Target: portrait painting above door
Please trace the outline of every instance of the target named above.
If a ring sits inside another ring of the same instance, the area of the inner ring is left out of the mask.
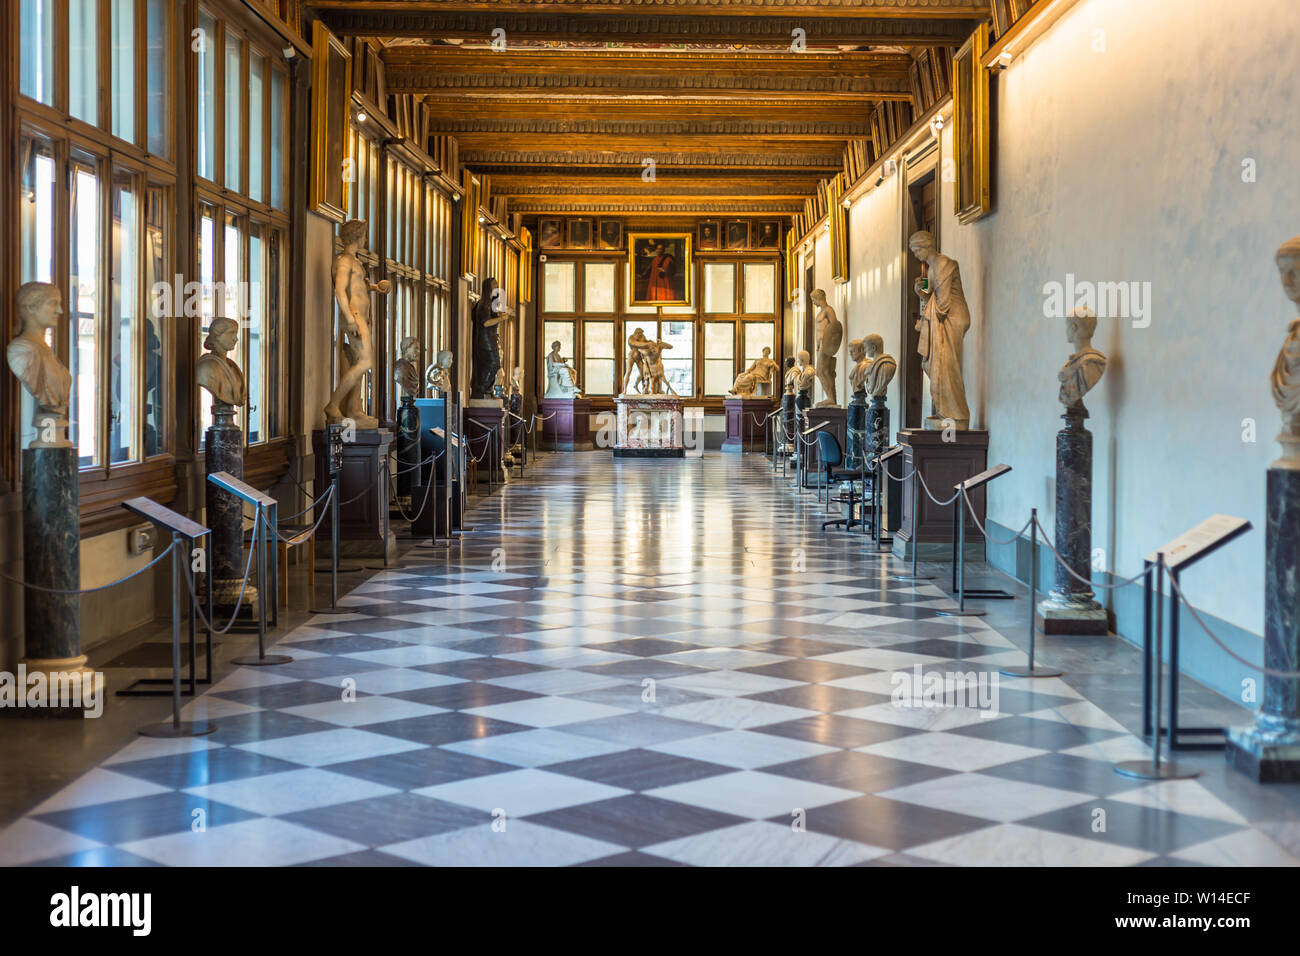
[[[692,284],[691,235],[686,233],[628,233],[630,282],[629,304],[635,306],[656,306],[691,305]]]

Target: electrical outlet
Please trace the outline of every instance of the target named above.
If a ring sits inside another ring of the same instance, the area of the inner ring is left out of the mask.
[[[128,530],[127,545],[130,556],[139,556],[152,551],[154,543],[154,529],[151,524]]]

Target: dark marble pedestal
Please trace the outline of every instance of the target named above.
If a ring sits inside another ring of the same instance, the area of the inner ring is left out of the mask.
[[[794,441],[793,437],[797,429],[797,399],[794,393],[787,392],[781,396],[782,413],[780,417],[782,427],[778,434],[778,442],[782,444],[787,454],[793,453],[794,447]]]
[[[211,529],[211,545],[209,559],[212,568],[213,598],[216,609],[229,615],[239,603],[241,618],[256,619],[259,599],[255,569],[250,570],[246,585],[244,579],[247,562],[244,548],[243,505],[242,499],[205,479],[206,522]],[[205,476],[225,472],[236,478],[243,479],[244,443],[242,430],[234,421],[235,407],[214,400],[212,406],[214,422],[205,432]]]
[[[410,511],[412,490],[419,482],[418,466],[421,460],[420,415],[413,397],[404,395],[397,411],[396,420],[396,495],[403,507]]]
[[[803,459],[804,446],[801,439],[801,435],[809,426],[807,420],[807,413],[812,404],[810,390],[796,392],[794,396],[794,423],[791,433],[791,456],[796,462]]]
[[[590,421],[591,399],[579,398],[543,398],[540,403],[539,422],[543,430],[542,435],[543,444],[553,450],[576,451],[591,451],[595,447],[591,438]]]
[[[987,453],[989,434],[986,430],[958,430],[951,433],[952,441],[944,441],[945,432],[927,429],[906,429],[897,433],[897,441],[906,449],[888,463],[896,474],[908,476],[902,488],[900,521],[893,539],[892,550],[896,557],[910,561],[913,547],[919,547],[918,560],[950,560],[952,556],[953,512],[956,504],[936,505],[926,494],[924,488],[917,487],[919,514],[914,524],[912,512],[914,469],[918,469],[935,497],[941,500],[950,498],[957,483],[987,469]],[[965,535],[965,558],[969,561],[982,561],[985,557],[985,543],[974,518],[982,525],[986,520],[985,487],[970,492],[974,515],[968,508]]]
[[[35,447],[22,451],[23,569],[25,581],[40,587],[75,592],[80,586],[78,450],[70,444],[64,447]],[[44,687],[51,689],[43,707],[13,712],[34,716],[80,716],[84,709],[79,703],[81,694],[97,694],[100,688],[81,648],[81,597],[76,594],[57,594],[24,587],[23,607],[25,646],[21,664],[28,682],[37,672],[44,675]],[[75,681],[78,701],[65,700],[53,691],[62,679],[71,691]],[[19,692],[26,693],[32,684],[24,682]]]
[[[340,553],[344,555],[382,557],[390,561],[396,558],[396,539],[390,527],[387,481],[381,471],[381,464],[388,459],[393,436],[388,429],[357,429],[343,445],[342,469],[339,476],[339,497]],[[327,438],[324,429],[312,431],[312,440],[315,463],[315,486],[318,497],[329,487]],[[327,522],[315,538],[318,555],[328,555],[330,546]]]
[[[464,410],[464,423],[470,456],[477,461],[477,475],[479,483],[489,483],[502,484],[508,482],[508,473],[503,464],[508,437],[503,427],[507,414],[498,399],[469,399]]]
[[[846,425],[845,467],[853,469],[859,468],[866,444],[867,434],[868,406],[865,392],[859,392],[854,394],[847,408]]]
[[[767,432],[770,422],[766,419],[772,410],[772,398],[763,396],[732,396],[724,399],[725,433],[721,450],[725,453],[740,453],[765,450],[767,441]]]
[[[890,415],[884,395],[873,398],[867,408],[866,425],[866,451],[869,457],[888,450],[889,440]]]
[[[1080,402],[1067,409],[1062,417],[1067,425],[1057,433],[1056,452],[1055,544],[1057,550],[1073,571],[1082,578],[1090,580],[1092,543],[1091,528],[1092,436],[1083,423],[1089,414]],[[1072,575],[1059,561],[1053,560],[1055,583],[1047,597],[1040,602],[1035,612],[1037,626],[1046,634],[1105,635],[1109,632],[1107,612],[1096,600],[1093,589]]]
[[[1296,578],[1300,562],[1300,472],[1294,461],[1282,459],[1268,469],[1265,559],[1265,603],[1264,666],[1272,671],[1300,672],[1300,581]],[[1300,781],[1300,678],[1265,675],[1262,703],[1255,724],[1244,728],[1232,728],[1227,732],[1226,759],[1233,766],[1259,782]]]

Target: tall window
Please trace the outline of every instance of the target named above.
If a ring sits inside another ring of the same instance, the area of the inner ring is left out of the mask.
[[[68,0],[69,57],[68,62],[69,101],[68,110],[70,115],[96,126],[99,121],[98,99],[99,91],[98,59],[98,12],[99,0]]]
[[[111,22],[110,33],[111,55],[110,86],[111,102],[110,111],[112,135],[131,142],[136,141],[135,84],[134,66],[137,60],[135,30],[136,0],[111,0]]]
[[[194,39],[196,50],[198,86],[196,109],[197,139],[196,159],[198,175],[212,182],[216,178],[217,102],[215,48],[217,33],[215,19],[200,10],[198,21],[198,33]]]
[[[92,156],[74,150],[70,164],[70,230],[68,310],[70,353],[70,368],[73,378],[70,405],[70,438],[78,447],[81,466],[95,464],[98,460],[96,389],[101,291],[100,253],[102,249],[99,220],[100,212],[100,177],[98,161]]]
[[[54,105],[55,95],[54,58],[54,36],[55,0],[20,0],[19,19],[19,47],[21,54],[19,91],[24,95],[47,105]]]

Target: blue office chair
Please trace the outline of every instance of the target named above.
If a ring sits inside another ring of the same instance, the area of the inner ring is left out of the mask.
[[[826,504],[829,511],[831,487],[838,481],[852,481],[860,479],[864,481],[864,496],[873,478],[872,473],[868,471],[864,476],[861,470],[853,470],[840,468],[844,461],[843,451],[836,436],[827,430],[817,432],[819,459],[819,498],[821,479],[826,480]],[[847,498],[839,499],[848,505],[849,518],[841,518],[823,522],[823,529],[832,526],[843,526],[847,530],[862,523],[852,517],[855,505],[861,497],[851,486]]]

